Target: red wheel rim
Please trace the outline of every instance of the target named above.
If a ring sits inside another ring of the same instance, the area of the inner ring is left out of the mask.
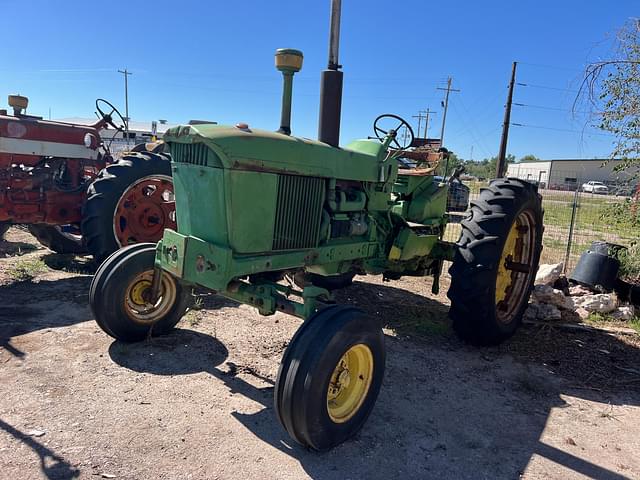
[[[162,238],[164,228],[176,229],[176,220],[173,184],[170,177],[163,175],[155,175],[141,178],[126,189],[119,199],[114,212],[114,233],[116,240],[120,247],[143,242],[156,242]]]

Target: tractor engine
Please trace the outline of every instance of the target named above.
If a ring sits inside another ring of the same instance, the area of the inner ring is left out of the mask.
[[[5,110],[0,110],[0,222],[65,224],[79,222],[81,217],[81,207],[88,184],[105,165],[106,157],[97,150],[100,145],[99,129],[103,124],[102,120],[91,127],[44,120],[40,117],[24,114],[28,104],[27,97],[11,95],[8,103],[13,109],[12,115]]]
[[[327,207],[323,212],[323,216],[328,214],[329,220],[329,233],[322,238],[356,237],[365,235],[368,231],[369,227],[369,219],[365,210],[367,198],[362,186],[356,182],[341,182],[335,186],[330,182],[331,184],[327,192]]]

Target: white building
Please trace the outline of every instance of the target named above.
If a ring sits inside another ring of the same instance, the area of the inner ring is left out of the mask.
[[[623,185],[631,183],[637,183],[637,179],[632,179],[633,175],[638,173],[640,169],[636,168],[620,172],[614,171],[615,167],[621,164],[621,160],[591,159],[560,159],[554,160],[527,161],[508,165],[507,176],[539,182],[545,188],[564,190],[573,190],[584,183],[594,180],[613,185]]]

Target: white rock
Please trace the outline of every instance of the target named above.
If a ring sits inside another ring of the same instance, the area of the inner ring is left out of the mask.
[[[589,288],[582,285],[576,285],[569,288],[569,292],[571,296],[574,296],[589,295],[593,293]]]
[[[591,295],[579,296],[572,299],[575,306],[582,308],[590,312],[609,313],[616,309],[618,302],[615,294],[593,294]]]
[[[46,432],[41,430],[33,429],[29,431],[28,430],[27,435],[36,437],[40,437],[44,435],[45,435]]]
[[[551,304],[565,310],[573,310],[574,306],[572,299],[568,297],[566,297],[562,291],[554,288],[549,285],[536,285],[532,293],[532,298],[536,303]]]
[[[535,283],[536,285],[541,284],[551,284],[555,282],[560,276],[562,272],[563,266],[563,262],[556,264],[540,264],[536,276]]]
[[[635,310],[633,306],[629,305],[630,306],[623,306],[619,307],[614,311],[612,312],[611,317],[618,320],[627,321],[633,318],[635,314]]]
[[[531,303],[525,312],[524,317],[529,320],[535,320],[548,321],[561,320],[562,316],[561,312],[556,306],[548,304],[538,303]]]

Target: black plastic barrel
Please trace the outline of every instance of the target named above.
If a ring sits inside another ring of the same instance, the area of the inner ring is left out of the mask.
[[[575,268],[569,277],[569,280],[589,287],[593,289],[608,292],[613,291],[620,266],[618,256],[621,251],[626,250],[626,247],[606,242],[597,241],[592,243],[591,248],[582,254]]]

